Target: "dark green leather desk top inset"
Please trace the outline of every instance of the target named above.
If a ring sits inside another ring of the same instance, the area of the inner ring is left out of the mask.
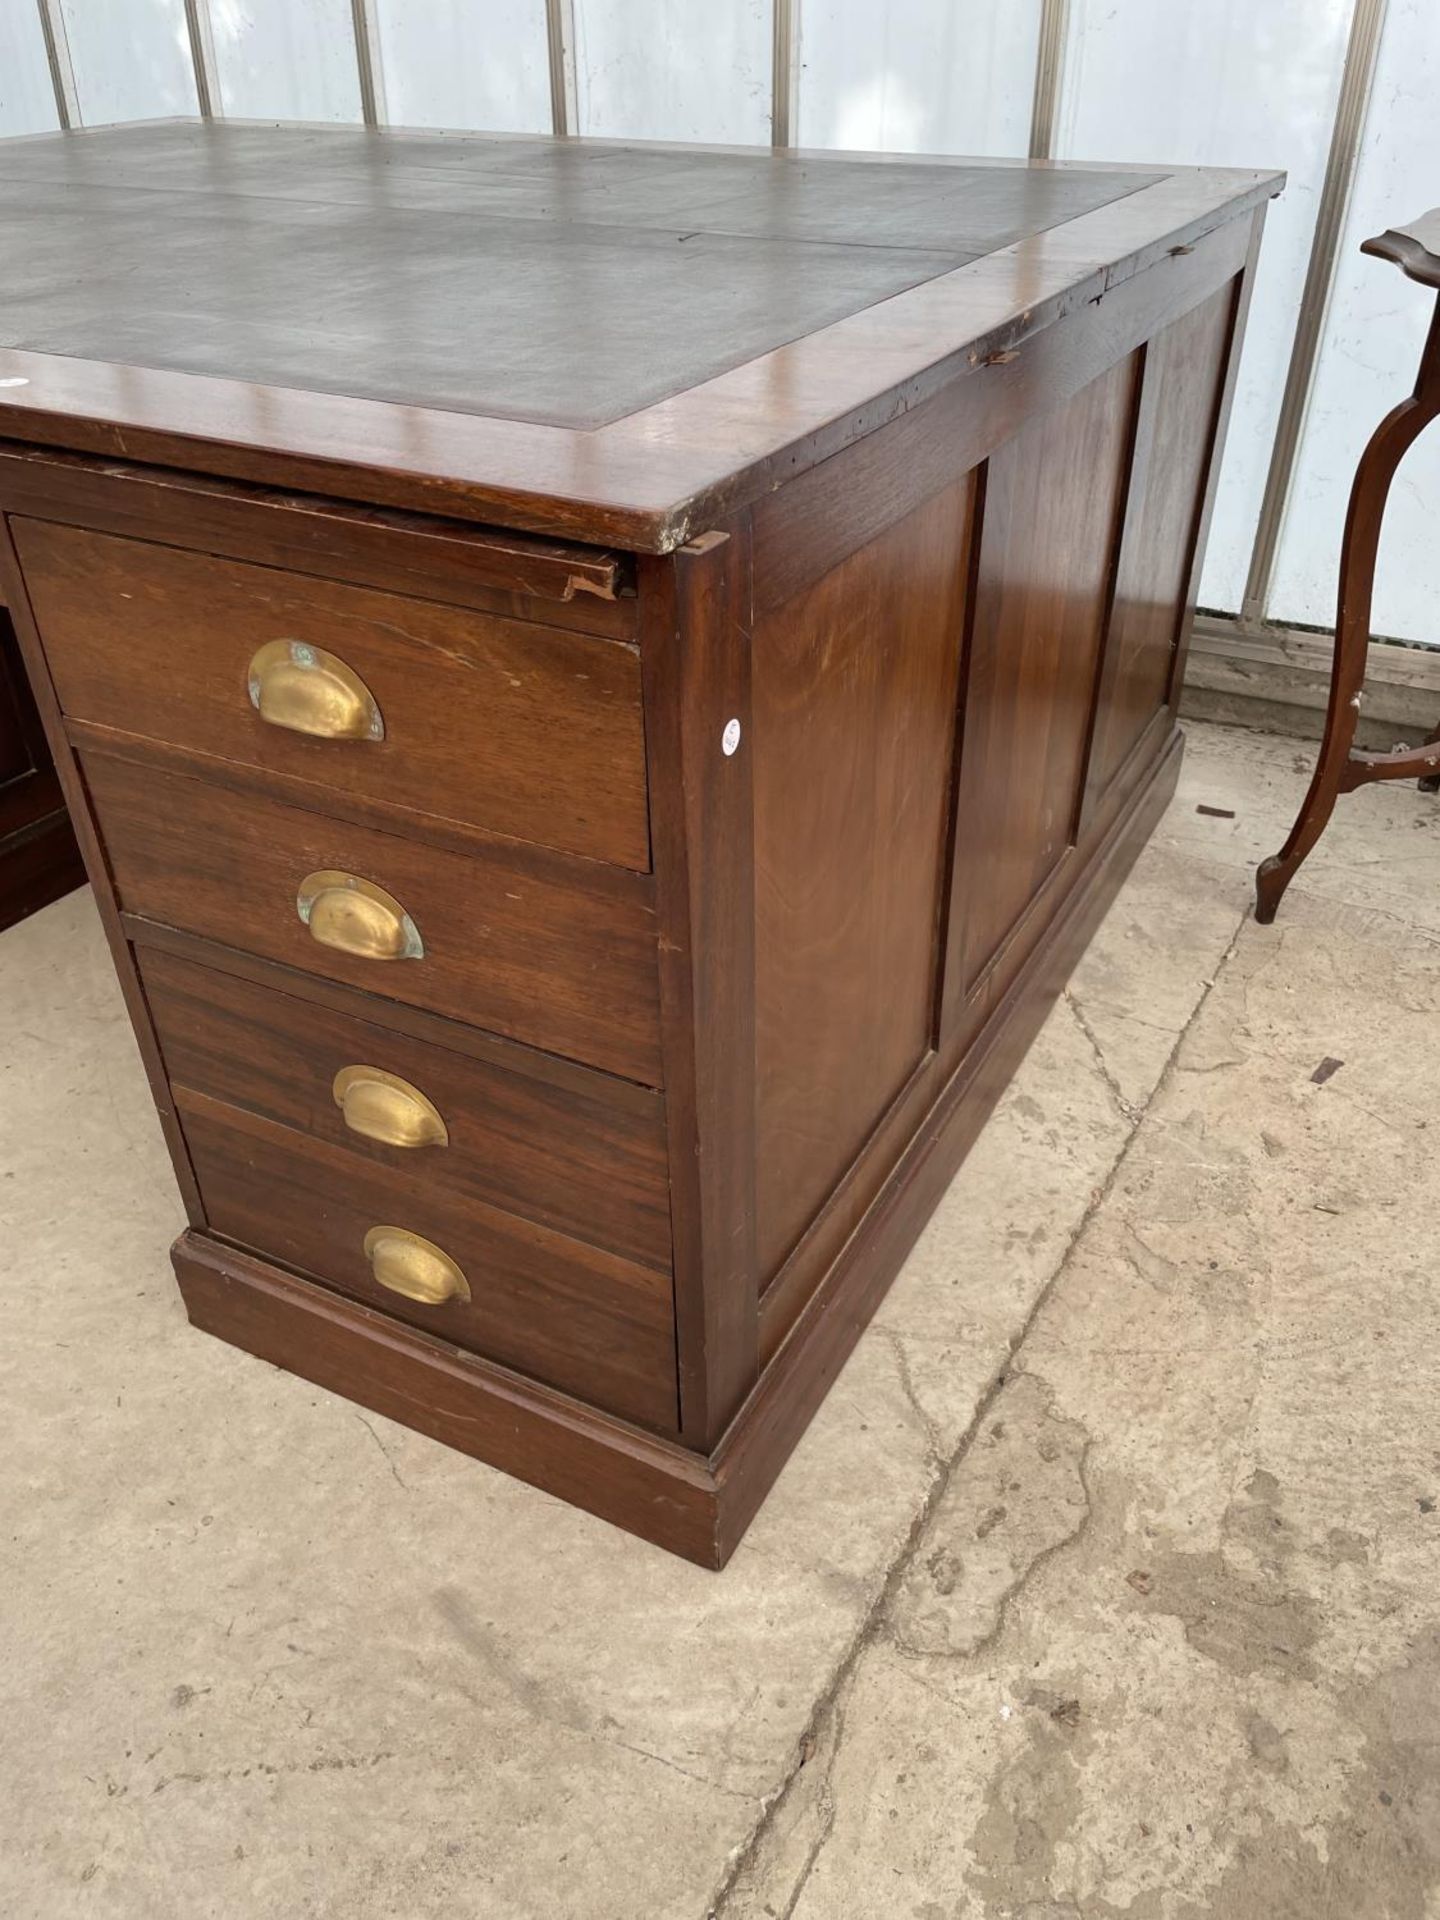
[[[488,136],[167,122],[0,143],[0,347],[587,430],[621,418],[907,289],[1146,188],[1162,175],[1006,164],[852,160]]]

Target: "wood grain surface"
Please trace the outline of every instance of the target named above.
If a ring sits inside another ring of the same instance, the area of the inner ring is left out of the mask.
[[[1075,842],[1126,487],[1138,385],[1138,359],[1127,358],[1059,409],[1044,415],[1006,444],[988,463],[965,700],[945,981],[947,1026],[1007,937]]]
[[[938,971],[937,936],[950,799],[975,479],[965,475],[757,621],[753,688],[756,798],[756,1040],[760,1153],[758,1201],[760,1271],[769,1279],[933,1045]]]
[[[368,1159],[595,1244],[669,1274],[670,1232],[663,1100],[649,1093],[642,1104],[613,1097],[618,1083],[600,1074],[574,1075],[567,1086],[527,1070],[538,1064],[525,1049],[510,1049],[506,1067],[396,1032],[383,1005],[373,1005],[371,1019],[356,1017],[158,950],[142,949],[137,959],[169,1074],[182,1109],[190,1091],[349,1149],[360,1161]],[[400,1149],[372,1141],[347,1129],[332,1092],[336,1073],[353,1064],[378,1068],[412,1083],[437,1106],[450,1135],[445,1148]]]
[[[517,1476],[708,1568],[723,1567],[864,1329],[911,1244],[1037,1031],[1051,1003],[1172,793],[1180,759],[1178,736],[1132,797],[1056,923],[1056,938],[1013,984],[986,1047],[976,1049],[887,1183],[879,1202],[786,1340],[787,1319],[771,1310],[761,1339],[772,1362],[709,1458],[455,1347],[427,1332],[196,1231],[183,1235],[174,1248],[175,1268],[192,1322],[279,1366]]]
[[[654,1086],[661,1079],[653,912],[644,879],[584,862],[544,864],[501,843],[485,856],[463,856],[157,770],[147,764],[90,753],[83,761],[122,909],[283,963],[461,1020]],[[411,915],[426,946],[423,959],[383,962],[353,956],[315,942],[296,912],[296,891],[307,874],[325,869],[353,873],[382,887]]]
[[[322,810],[330,793],[371,803],[380,825],[439,818],[643,870],[650,864],[638,656],[632,647],[531,622],[511,621],[291,573],[19,518],[12,529],[66,717],[305,783]],[[384,718],[383,740],[320,740],[267,723],[252,705],[246,685],[251,661],[260,648],[281,640],[333,653],[365,683]]]
[[[669,1278],[495,1208],[462,1199],[444,1187],[222,1104],[190,1101],[181,1117],[211,1231],[315,1277],[395,1317],[652,1427],[674,1432],[677,1419],[672,1295]],[[375,1283],[364,1249],[365,1234],[376,1224],[414,1231],[449,1254],[465,1273],[473,1297],[432,1306],[410,1300]]]
[[[755,811],[751,692],[754,626],[750,531],[747,519],[709,535],[665,560],[642,563],[640,577],[659,936],[659,959],[683,1433],[702,1451],[713,1445],[755,1382],[756,1368],[756,1192],[758,1143],[755,1086]]]
[[[707,1567],[721,1566],[715,1482],[705,1459],[659,1434],[612,1415],[203,1233],[191,1231],[175,1242],[172,1259],[191,1323],[349,1400],[411,1427]]]
[[[142,539],[185,550],[272,566],[346,584],[372,586],[407,596],[629,640],[638,631],[633,560],[623,553],[472,525],[430,514],[398,511],[122,460],[95,461],[65,451],[0,441],[0,497],[13,514]]]
[[[1212,462],[1239,288],[1237,279],[1164,328],[1147,346],[1128,507],[1089,772],[1089,804],[1101,797],[1157,713],[1168,704],[1177,650],[1193,609],[1192,582],[1207,480]]]

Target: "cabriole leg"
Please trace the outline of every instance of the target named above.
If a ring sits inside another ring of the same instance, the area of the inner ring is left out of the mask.
[[[1264,925],[1272,922],[1285,891],[1327,825],[1338,795],[1359,782],[1348,777],[1368,655],[1375,565],[1384,510],[1395,472],[1407,449],[1440,410],[1440,305],[1439,301],[1421,362],[1415,392],[1385,417],[1362,454],[1351,493],[1341,553],[1334,668],[1324,736],[1315,773],[1290,834],[1280,852],[1261,863],[1256,876],[1256,919]]]

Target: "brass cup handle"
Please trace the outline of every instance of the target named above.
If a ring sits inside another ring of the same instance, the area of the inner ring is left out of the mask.
[[[383,716],[369,688],[344,661],[324,650],[296,640],[277,640],[260,647],[249,664],[247,682],[250,701],[266,723],[321,739],[380,741],[386,736]]]
[[[353,1132],[384,1145],[408,1149],[449,1145],[447,1123],[431,1101],[410,1083],[381,1069],[357,1064],[342,1068],[335,1076],[332,1091],[347,1127]]]
[[[396,899],[373,882],[340,870],[321,870],[307,875],[298,888],[296,906],[299,918],[319,944],[368,960],[389,961],[424,958],[424,943],[413,920]]]
[[[389,1290],[422,1304],[439,1305],[456,1298],[468,1302],[472,1296],[464,1273],[453,1259],[435,1244],[404,1228],[378,1224],[366,1233],[363,1245],[375,1282]]]

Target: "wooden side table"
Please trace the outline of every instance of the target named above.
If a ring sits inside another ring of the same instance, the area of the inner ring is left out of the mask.
[[[1352,488],[1341,552],[1334,664],[1325,731],[1315,774],[1289,837],[1280,852],[1264,861],[1257,871],[1256,919],[1265,925],[1272,922],[1288,885],[1321,836],[1339,796],[1372,782],[1418,777],[1426,791],[1440,790],[1440,728],[1421,747],[1382,753],[1359,751],[1353,747],[1367,664],[1375,567],[1384,512],[1395,473],[1405,453],[1440,411],[1440,302],[1439,298],[1421,359],[1414,392],[1385,417],[1364,449]],[[1399,265],[1409,278],[1440,292],[1440,211],[1437,207],[1407,227],[1396,228],[1363,243],[1362,251]]]

